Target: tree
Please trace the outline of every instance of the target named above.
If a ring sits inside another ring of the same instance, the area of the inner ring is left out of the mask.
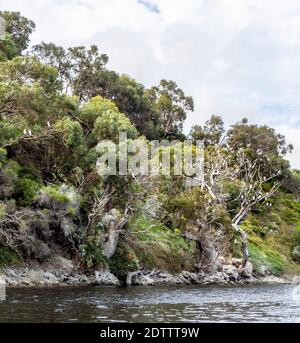
[[[99,54],[97,46],[91,46],[89,50],[82,47],[67,48],[67,50],[52,43],[46,43],[42,43],[33,47],[32,53],[44,62],[57,68],[61,79],[65,87],[65,91],[73,94],[79,97],[79,101],[86,101],[92,97],[101,96],[111,100],[116,104],[120,111],[126,115],[136,127],[140,133],[151,139],[158,138],[159,134],[158,130],[159,120],[158,115],[145,93],[145,89],[143,85],[126,75],[120,75],[114,71],[106,70],[105,65],[109,59],[105,54]]]
[[[50,65],[56,68],[58,71],[60,79],[65,87],[65,91],[67,92],[72,83],[71,72],[72,62],[71,64],[71,59],[67,51],[63,47],[55,45],[54,43],[49,43],[41,42],[40,44],[33,46],[31,53],[38,58],[42,63]]]
[[[5,60],[10,60],[16,56],[18,55],[18,51],[17,47],[15,43],[12,39],[10,35],[11,34],[5,33],[4,35],[0,37],[0,62],[7,61]]]
[[[250,160],[244,150],[240,149],[234,157],[229,150],[217,147],[212,147],[206,154],[205,167],[205,173],[201,188],[204,193],[204,198],[207,202],[195,224],[192,228],[187,230],[183,235],[187,239],[195,241],[200,248],[200,254],[208,250],[210,258],[207,265],[211,266],[217,258],[219,249],[214,245],[207,248],[204,244],[210,244],[212,240],[208,239],[208,234],[213,226],[217,230],[222,230],[227,226],[240,235],[242,244],[242,248],[243,258],[242,267],[246,266],[249,257],[248,244],[248,240],[246,232],[242,229],[241,224],[248,214],[259,205],[264,206],[268,205],[267,200],[275,194],[279,187],[279,182],[276,180],[279,174],[270,172],[267,178],[262,174],[258,159],[255,161]],[[203,256],[201,255],[198,261],[203,261]],[[204,267],[202,263],[199,266]]]
[[[119,110],[128,116],[128,117],[142,135],[144,135],[149,139],[156,139],[160,137],[159,126],[159,117],[155,108],[147,96],[144,86],[135,80],[126,75],[121,75],[105,70],[101,72],[102,85],[100,91],[99,89],[100,94],[112,100],[118,106]]]
[[[61,86],[56,69],[50,66],[41,64],[36,58],[18,56],[10,61],[0,63],[0,147],[7,148],[10,156],[23,165],[32,165],[37,167],[42,173],[46,179],[52,179],[53,175],[62,173],[63,168],[66,172],[70,166],[69,161],[76,162],[77,147],[82,143],[76,139],[80,134],[79,123],[71,122],[67,116],[76,106],[70,98],[60,93]]]
[[[206,147],[210,145],[218,145],[221,143],[221,139],[224,134],[225,130],[224,127],[224,123],[221,117],[216,115],[212,115],[210,119],[206,121],[204,126],[196,125],[192,126],[190,133],[190,137],[194,140],[192,141],[196,141],[198,140],[203,141],[205,147]]]
[[[249,159],[253,161],[258,161],[261,168],[261,173],[267,176],[270,170],[274,173],[278,172],[280,169],[282,177],[288,176],[289,165],[288,161],[284,160],[285,155],[293,150],[293,146],[291,144],[287,144],[284,136],[280,134],[276,133],[275,129],[271,128],[266,125],[261,126],[248,124],[247,118],[242,120],[242,121],[235,124],[228,130],[226,143],[233,152],[237,152],[239,149],[243,148]]]
[[[0,16],[4,17],[6,30],[10,35],[15,44],[18,50],[19,55],[28,47],[29,43],[29,38],[35,28],[35,23],[27,18],[21,15],[20,12],[0,11]]]
[[[151,88],[147,90],[147,94],[152,104],[159,114],[160,118],[161,124],[166,135],[170,137],[175,137],[182,133],[183,123],[186,118],[187,112],[194,110],[194,103],[192,97],[186,96],[182,89],[180,89],[174,81],[161,80],[159,85]]]
[[[61,79],[64,84],[66,93],[70,90],[72,91],[74,95],[78,96],[80,101],[85,100],[89,98],[100,94],[98,91],[98,81],[100,72],[108,61],[108,57],[104,54],[100,54],[97,46],[93,45],[88,49],[82,46],[68,48],[66,51],[62,46],[57,46],[53,43],[48,43],[42,42],[41,44],[35,45],[32,49],[32,53],[41,60],[41,61],[57,68]]]

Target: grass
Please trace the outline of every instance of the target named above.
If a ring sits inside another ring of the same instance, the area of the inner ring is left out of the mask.
[[[260,213],[252,214],[248,216],[247,220],[243,223],[243,227],[248,234],[249,240],[249,244],[250,258],[254,266],[255,271],[260,273],[264,265],[268,272],[277,275],[282,274],[297,267],[291,253],[294,247],[300,244],[300,202],[294,199],[292,195],[282,193],[273,199],[273,207]]]
[[[194,244],[186,242],[180,235],[179,230],[173,231],[160,223],[143,215],[134,217],[129,223],[128,226],[127,236],[120,245],[116,255],[113,259],[114,264],[118,263],[122,270],[135,270],[139,267],[146,269],[160,269],[172,272],[178,272],[184,269],[189,270],[193,268],[194,262]],[[120,266],[123,260],[124,265]]]
[[[0,244],[0,268],[2,268],[8,266],[17,265],[21,263],[21,260],[17,253],[12,249],[1,243]]]

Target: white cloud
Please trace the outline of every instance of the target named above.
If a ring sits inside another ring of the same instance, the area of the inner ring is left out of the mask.
[[[38,28],[32,38],[33,42],[53,41],[64,46],[77,45],[98,44],[101,50],[110,56],[109,66],[121,72],[128,73],[148,86],[157,83],[161,78],[174,79],[186,92],[194,97],[197,109],[187,119],[186,128],[197,122],[203,123],[212,113],[223,115],[227,125],[244,117],[249,117],[250,121],[282,128],[292,136],[297,152],[297,127],[300,127],[300,102],[299,98],[300,80],[300,5],[299,0],[274,1],[236,0],[101,0],[12,0],[8,1],[0,0],[0,9],[18,10],[36,22]],[[300,167],[295,156],[291,160]]]
[[[289,143],[293,144],[294,148],[293,152],[292,153],[289,158],[292,167],[300,170],[300,138],[299,140],[300,134],[300,128],[293,128],[286,126],[282,126],[276,128],[278,132],[284,135],[285,135],[287,143]]]

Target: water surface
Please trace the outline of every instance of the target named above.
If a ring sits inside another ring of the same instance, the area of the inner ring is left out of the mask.
[[[293,301],[292,292],[295,286],[289,285],[253,285],[249,286],[230,287],[200,286],[136,287],[124,288],[102,287],[61,288],[49,289],[7,289],[7,300],[0,303],[0,322],[135,322],[268,322],[300,322],[300,302]]]

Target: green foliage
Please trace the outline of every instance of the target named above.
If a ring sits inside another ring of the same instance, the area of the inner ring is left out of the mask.
[[[155,158],[159,160],[164,152],[171,153],[171,176],[160,174],[156,177],[125,176],[113,175],[101,178],[97,173],[96,162],[101,149],[97,146],[98,140],[110,140],[117,142],[121,131],[127,132],[128,139],[124,144],[129,145],[133,139],[139,138],[139,142],[150,145],[146,138],[177,138],[180,142],[185,138],[182,129],[187,113],[194,110],[193,99],[185,94],[174,81],[161,80],[158,86],[147,89],[131,77],[106,69],[108,57],[100,52],[96,46],[63,48],[52,43],[42,43],[34,47],[28,56],[17,56],[28,46],[29,36],[34,28],[34,23],[16,12],[1,12],[6,21],[7,33],[0,39],[0,219],[10,211],[31,206],[29,212],[40,206],[47,215],[58,208],[82,229],[77,241],[81,242],[80,255],[82,265],[87,268],[110,267],[114,272],[123,274],[137,268],[174,270],[193,269],[195,244],[186,242],[181,236],[181,232],[197,227],[199,220],[211,231],[221,230],[234,238],[231,221],[241,204],[241,198],[237,199],[242,189],[253,187],[247,179],[244,170],[236,171],[241,150],[250,163],[257,163],[261,174],[253,176],[255,182],[275,172],[282,188],[269,202],[273,207],[266,207],[262,201],[252,208],[242,226],[249,236],[251,257],[257,271],[264,266],[272,273],[279,273],[292,263],[292,251],[300,242],[300,204],[298,200],[300,192],[300,172],[290,170],[289,163],[282,157],[293,148],[285,143],[285,138],[267,126],[248,125],[247,120],[234,124],[225,135],[222,118],[214,115],[202,126],[193,126],[190,136],[194,140],[205,140],[205,178],[209,177],[213,163],[219,159],[228,163],[228,175],[214,171],[211,176],[215,181],[212,189],[196,187],[186,190],[184,176],[172,175],[176,167],[174,158],[181,148],[181,142],[172,148],[167,147],[159,149]],[[100,225],[90,225],[89,216],[95,210],[105,213],[113,208],[130,216],[129,221],[121,237],[116,255],[109,262],[103,257],[102,246],[106,229]],[[7,261],[13,261],[12,252],[0,246],[0,257]],[[109,199],[100,209],[95,206],[105,191]],[[265,182],[259,191],[270,190],[273,182]],[[250,196],[257,196],[258,190],[249,191]],[[148,202],[155,195],[155,204],[150,203],[151,211]],[[239,254],[236,245],[231,248],[234,253]],[[134,162],[134,155],[129,153],[129,160]],[[217,192],[219,196],[215,199],[211,192]],[[195,150],[194,146],[187,149]]]
[[[0,220],[4,218],[6,214],[6,205],[4,203],[0,202]]]
[[[180,236],[180,230],[176,230],[172,231],[162,224],[141,214],[132,218],[128,224],[130,239],[126,239],[126,244],[132,248],[139,264],[146,269],[157,269],[168,270],[172,272],[177,272],[184,269],[189,270],[193,268],[194,259],[193,254],[195,248],[193,244],[188,243]],[[136,261],[135,257],[132,257],[134,261]]]
[[[249,247],[250,255],[250,259],[254,267],[254,271],[260,274],[264,273],[262,268],[266,268],[267,272],[274,275],[281,275],[284,270],[287,266],[287,262],[285,257],[277,252],[272,250],[265,247],[260,247],[250,242]]]
[[[18,55],[18,49],[15,43],[12,39],[10,34],[7,33],[2,36],[0,36],[0,62],[13,59],[14,57]]]
[[[83,242],[80,247],[80,253],[83,266],[89,269],[92,268],[96,268],[103,267],[107,266],[107,261],[102,251],[103,233],[104,235],[102,225],[98,224],[89,229],[89,230],[82,233],[83,238]]]
[[[294,247],[295,246],[300,246],[300,225],[299,223],[295,229],[292,239]]]
[[[287,144],[284,136],[276,132],[275,129],[271,128],[266,125],[262,126],[248,124],[247,118],[242,120],[242,121],[232,125],[227,134],[228,137],[227,142],[228,146],[235,152],[242,148],[250,159],[254,162],[255,161],[259,162],[262,173],[267,176],[271,174],[275,174],[279,172],[283,177],[287,174],[290,167],[288,161],[283,159],[283,155],[293,150],[293,146],[291,144]]]
[[[2,164],[5,160],[6,162],[7,154],[7,150],[4,148],[0,148],[0,167],[2,167]]]
[[[0,11],[0,16],[4,17],[6,31],[10,34],[15,44],[18,49],[18,53],[20,53],[28,47],[29,42],[29,38],[31,34],[35,28],[34,22],[23,16],[18,12],[4,11]]]
[[[109,110],[105,112],[99,117],[98,117],[95,123],[93,131],[93,135],[97,141],[107,139],[114,141],[118,141],[120,131],[121,132],[126,132],[128,138],[137,138],[137,131],[128,118],[123,114],[117,111]]]
[[[182,89],[180,89],[174,81],[161,80],[159,85],[151,88],[147,91],[147,95],[149,99],[152,103],[157,112],[160,116],[160,121],[162,125],[164,131],[167,137],[177,137],[181,134],[183,127],[183,123],[186,118],[187,112],[194,110],[194,103],[192,97],[186,96]]]
[[[109,263],[110,270],[116,275],[121,276],[125,276],[128,272],[133,271],[135,271],[139,269],[139,262],[134,250],[127,244],[125,242],[121,242],[119,245],[117,250],[115,254]]]
[[[16,265],[20,264],[21,260],[19,256],[14,250],[9,247],[5,245],[3,245],[0,241],[0,268],[9,266]]]
[[[22,178],[17,180],[16,187],[15,196],[17,201],[19,205],[24,206],[30,206],[35,199],[37,195],[40,188],[40,186],[38,183],[31,179],[26,178]]]
[[[44,186],[40,189],[40,193],[43,194],[47,195],[54,200],[61,203],[67,203],[71,200],[68,197],[68,195],[62,192],[59,186],[55,185],[47,185],[49,186]]]
[[[253,262],[257,272],[260,273],[263,266],[267,269],[269,273],[273,273],[279,274],[292,268],[293,264],[292,252],[295,246],[300,245],[300,234],[299,227],[300,219],[299,202],[295,200],[291,194],[280,193],[272,200],[273,204],[272,208],[267,211],[250,214],[243,223],[243,228],[248,234],[250,245],[250,259]]]
[[[97,118],[108,112],[109,113],[117,113],[119,112],[118,108],[115,103],[108,99],[104,98],[100,96],[97,96],[90,99],[83,105],[79,114],[80,119],[85,123],[85,125],[89,127],[90,129],[93,128],[95,122]]]
[[[212,115],[210,119],[206,121],[204,126],[203,127],[199,125],[194,125],[191,129],[190,133],[190,137],[195,141],[200,140],[198,141],[203,141],[203,142],[206,147],[210,145],[218,145],[220,142],[223,135],[225,131],[224,127],[224,123],[221,117],[220,116]]]
[[[54,125],[54,129],[55,129],[60,133],[62,134],[63,142],[66,146],[71,147],[76,147],[82,144],[83,142],[83,131],[81,126],[79,122],[72,120],[68,117],[64,117],[56,122]]]

